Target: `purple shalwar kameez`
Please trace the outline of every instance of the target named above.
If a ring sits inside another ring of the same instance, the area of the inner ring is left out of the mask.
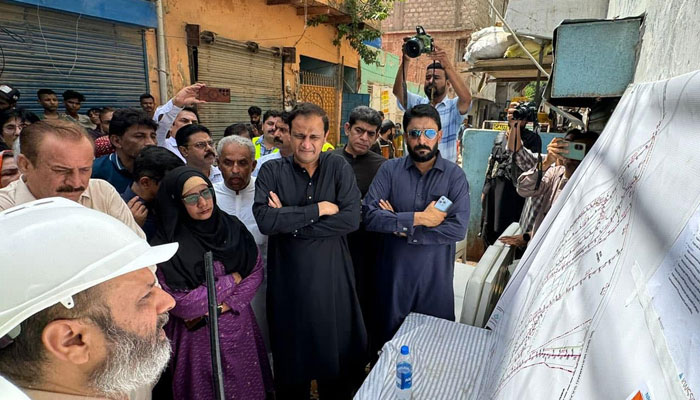
[[[227,399],[264,399],[267,392],[272,391],[272,379],[266,349],[250,303],[263,279],[262,259],[258,256],[257,262],[251,274],[236,285],[231,274],[226,274],[222,262],[214,261],[216,281],[217,301],[228,305],[232,309],[219,316],[219,331],[225,394]],[[186,328],[184,320],[192,320],[205,314],[208,310],[206,284],[189,291],[177,291],[168,287],[163,275],[158,271],[159,280],[164,290],[175,298],[177,305],[170,311],[171,321],[166,325],[165,330],[172,343],[173,353],[171,364],[173,379],[172,385],[174,400],[210,400],[214,398],[212,382],[212,374],[209,332],[207,325],[192,332]]]

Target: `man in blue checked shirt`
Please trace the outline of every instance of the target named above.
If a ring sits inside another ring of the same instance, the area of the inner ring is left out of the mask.
[[[367,230],[382,233],[381,247],[375,269],[375,304],[373,309],[374,323],[368,327],[374,352],[392,337],[410,311],[451,320],[455,319],[453,285],[455,253],[455,242],[462,240],[465,236],[469,219],[469,187],[465,174],[459,166],[443,158],[437,148],[441,138],[440,117],[436,109],[428,105],[417,105],[406,112],[403,118],[408,156],[388,160],[380,167],[363,201],[363,221]],[[442,212],[435,204],[443,195],[453,204]]]
[[[393,91],[402,110],[408,109],[420,104],[431,104],[439,113],[443,132],[439,147],[441,156],[449,161],[456,162],[457,158],[457,148],[458,132],[463,119],[469,111],[472,97],[468,86],[452,65],[446,52],[437,46],[434,46],[434,51],[427,56],[434,60],[427,68],[424,87],[424,91],[427,97],[423,97],[412,93],[406,93],[408,98],[404,99],[404,71],[408,71],[411,58],[404,53],[402,63],[396,76]],[[448,80],[458,97],[451,99],[447,97],[447,84]]]

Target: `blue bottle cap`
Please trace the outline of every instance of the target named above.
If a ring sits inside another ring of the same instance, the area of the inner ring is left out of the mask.
[[[409,347],[404,345],[404,346],[401,347],[401,354],[404,355],[408,355],[409,353]]]

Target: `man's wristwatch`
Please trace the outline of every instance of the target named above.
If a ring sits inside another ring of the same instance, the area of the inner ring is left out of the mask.
[[[528,243],[530,241],[531,237],[532,236],[528,233],[525,233],[522,235],[525,242]]]

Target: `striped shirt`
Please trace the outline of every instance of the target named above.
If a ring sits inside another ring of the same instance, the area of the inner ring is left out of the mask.
[[[442,131],[442,138],[439,144],[439,150],[443,158],[453,162],[457,162],[457,143],[460,126],[467,113],[461,115],[458,107],[459,97],[451,99],[446,96],[443,100],[435,106],[440,115]],[[408,109],[420,104],[429,104],[428,98],[420,96],[416,94],[408,92],[407,96]],[[405,111],[401,106],[399,101],[399,107]]]

